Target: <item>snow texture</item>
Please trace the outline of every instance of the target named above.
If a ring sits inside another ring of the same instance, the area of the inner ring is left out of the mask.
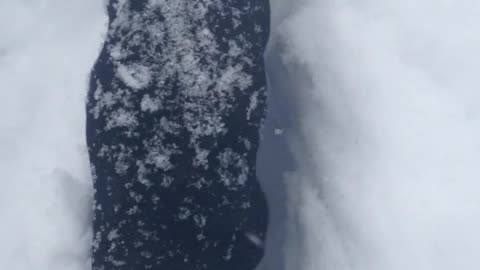
[[[88,73],[99,51],[106,21],[101,1],[93,0],[76,1],[66,0],[46,0],[42,1],[0,1],[0,80],[2,84],[0,92],[0,130],[0,169],[2,173],[0,195],[0,269],[11,270],[82,270],[89,269],[88,265],[91,241],[91,217],[88,206],[91,202],[92,193],[85,139],[85,127],[84,102],[87,91]]]
[[[292,86],[290,99],[296,110],[298,129],[285,128],[282,137],[290,142],[298,168],[286,176],[289,216],[284,269],[313,270],[325,269],[352,270],[422,270],[479,269],[480,237],[480,210],[478,157],[480,132],[478,80],[480,40],[478,36],[480,3],[470,0],[447,1],[419,0],[298,0],[272,0],[273,39],[271,49],[282,55],[287,74],[271,69],[270,80]],[[0,101],[2,188],[0,192],[0,269],[19,270],[90,270],[88,262],[91,238],[89,206],[92,194],[84,136],[84,102],[88,72],[97,55],[105,25],[104,1],[85,0],[81,1],[65,0],[12,1],[0,0]],[[125,63],[114,70],[120,82],[133,91],[143,91],[155,82],[148,66]],[[109,119],[109,129],[136,127],[138,115],[120,112]],[[163,105],[154,95],[145,95],[139,102],[139,112],[152,113],[162,110]],[[99,118],[103,109],[119,101],[112,95],[106,95],[100,87],[96,96],[103,98],[91,112]],[[193,215],[189,208],[181,208],[178,214],[180,219],[190,219],[200,228],[209,223],[209,219]],[[172,167],[170,161],[157,151],[148,157],[148,166]],[[206,167],[207,149],[194,148],[196,167]],[[109,48],[111,58],[121,62],[127,52],[120,45]],[[255,233],[247,231],[243,235],[256,246],[264,242]],[[109,230],[104,237],[112,243],[120,237],[119,230]],[[258,100],[253,96],[247,100],[246,113],[253,112]],[[120,155],[115,167],[120,172],[127,170]],[[233,82],[231,71],[221,78],[224,83]],[[153,183],[150,179],[139,177],[139,182],[147,187]],[[200,179],[191,186],[200,189],[208,183]],[[170,177],[160,183],[167,188],[174,183]],[[168,122],[160,122],[166,130],[175,130]],[[131,193],[132,200],[142,200],[139,194]],[[169,1],[150,1],[153,6]],[[112,262],[121,267],[122,262],[113,258]],[[239,49],[232,45],[231,51],[234,55]],[[226,250],[225,259],[232,255],[231,250]],[[140,168],[139,175],[148,171]]]
[[[272,5],[279,19],[273,26],[275,48],[281,51],[289,75],[270,73],[271,80],[293,80],[292,99],[297,106],[299,129],[287,132],[299,167],[287,177],[290,215],[288,241],[286,247],[286,269],[313,270],[323,269],[388,270],[410,269],[415,270],[479,269],[480,237],[480,210],[478,154],[480,150],[480,78],[477,73],[480,68],[480,40],[478,36],[480,5],[477,1],[384,0],[352,1],[307,0],[298,2],[293,10],[283,12],[280,2],[274,1]]]

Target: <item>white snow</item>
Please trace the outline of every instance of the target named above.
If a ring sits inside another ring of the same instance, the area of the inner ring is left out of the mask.
[[[289,176],[290,227],[287,246],[287,269],[310,270],[326,269],[385,270],[421,270],[480,269],[480,168],[478,164],[480,149],[480,38],[478,31],[480,24],[480,2],[470,0],[444,1],[422,0],[370,0],[366,1],[311,0],[299,1],[293,10],[286,11],[283,1],[273,0],[274,19],[273,42],[284,44],[283,60],[293,76],[300,78],[292,91],[299,104],[301,130],[292,144],[301,167]]]
[[[443,1],[423,0],[304,0],[300,1],[272,0],[273,16],[273,41],[284,44],[284,62],[294,76],[301,74],[292,95],[299,103],[300,129],[296,135],[290,130],[284,134],[289,136],[301,167],[289,175],[290,227],[287,246],[286,269],[311,270],[325,269],[346,270],[421,270],[480,269],[480,209],[478,155],[480,151],[480,58],[479,49],[480,3],[472,0]],[[91,240],[89,205],[91,190],[85,143],[84,103],[89,71],[98,53],[105,27],[104,1],[43,0],[39,1],[0,1],[0,127],[0,169],[2,173],[0,199],[0,269],[19,270],[87,270]],[[148,69],[119,69],[126,83],[139,90],[149,84]],[[232,68],[219,80],[229,85],[237,68]],[[111,51],[120,58],[123,52]]]
[[[150,84],[151,79],[151,74],[149,68],[139,64],[134,64],[127,66],[128,65],[119,64],[117,70],[119,76],[126,85],[134,89],[138,90],[142,89],[146,87]]]
[[[245,235],[249,241],[255,245],[257,247],[262,248],[264,244],[260,237],[254,233],[246,232]]]
[[[0,269],[17,270],[89,270],[88,257],[91,242],[90,217],[91,184],[85,144],[85,119],[84,103],[88,79],[88,73],[99,51],[106,22],[102,1],[45,0],[41,1],[0,1],[0,127],[0,169],[2,173],[0,195]]]
[[[141,107],[142,111],[146,111],[151,113],[157,111],[161,105],[160,101],[156,98],[153,98],[149,96],[151,95],[145,94],[142,99],[141,103]]]
[[[132,111],[128,111],[122,108],[120,108],[111,114],[107,120],[106,128],[104,129],[109,130],[116,127],[133,127],[139,125],[139,124],[135,115],[136,112]]]
[[[251,119],[251,115],[253,111],[257,108],[258,104],[258,92],[254,92],[250,97],[249,107],[247,109],[247,120],[249,120]]]

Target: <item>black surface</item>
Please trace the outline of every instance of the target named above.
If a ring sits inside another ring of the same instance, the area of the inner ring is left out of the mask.
[[[269,211],[256,175],[256,157],[259,141],[259,133],[266,111],[266,85],[263,54],[268,37],[269,10],[267,0],[227,0],[219,1],[155,0],[121,1],[111,0],[108,6],[110,20],[108,34],[102,51],[92,71],[87,107],[87,138],[95,188],[93,260],[93,270],[124,270],[167,269],[172,270],[219,269],[237,270],[254,269],[262,258]]]

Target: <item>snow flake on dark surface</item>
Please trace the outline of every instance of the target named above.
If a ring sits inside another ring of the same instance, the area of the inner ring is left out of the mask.
[[[260,128],[265,114],[266,82],[264,71],[263,54],[268,36],[268,3],[264,0],[200,0],[196,1],[176,0],[144,0],[140,1],[112,0],[108,5],[109,29],[103,50],[92,72],[87,108],[87,138],[95,186],[93,270],[138,270],[165,267],[169,269],[187,270],[221,268],[235,270],[253,269],[262,257],[268,214],[265,198],[256,178],[255,166]]]

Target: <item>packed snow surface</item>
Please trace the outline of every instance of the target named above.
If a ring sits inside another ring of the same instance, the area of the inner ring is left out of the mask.
[[[0,126],[0,170],[2,174],[0,194],[0,269],[11,270],[87,270],[91,240],[90,229],[91,218],[89,212],[91,193],[91,182],[85,143],[85,109],[84,102],[87,89],[88,73],[99,51],[106,20],[101,1],[95,0],[75,1],[71,0],[15,1],[0,0]]]
[[[298,103],[300,129],[293,143],[300,166],[289,178],[290,231],[288,236],[286,269],[313,270],[324,269],[393,270],[408,269],[415,270],[480,269],[480,178],[479,154],[480,150],[480,55],[479,19],[480,3],[476,1],[386,0],[350,1],[309,0],[301,2],[277,21],[274,41],[281,44],[283,59],[297,87],[291,90]],[[282,11],[282,7],[277,5],[275,10]],[[273,71],[271,79],[278,79]],[[276,0],[272,4],[284,4]]]

